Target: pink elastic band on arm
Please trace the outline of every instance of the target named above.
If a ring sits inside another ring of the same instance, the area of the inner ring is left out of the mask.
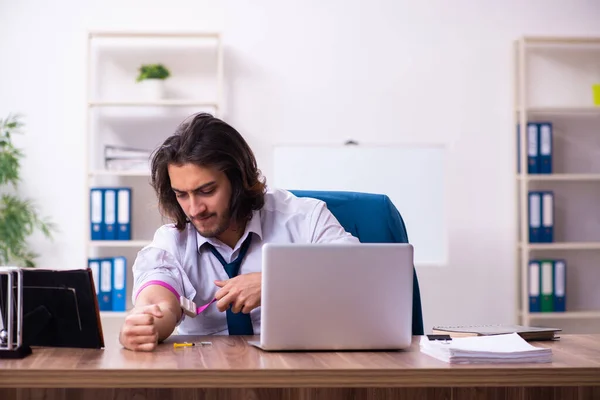
[[[148,286],[153,285],[158,285],[163,287],[169,290],[175,295],[179,302],[179,300],[180,296],[176,290],[170,285],[169,284],[162,281],[156,280],[152,280],[143,284],[139,289],[136,294],[135,298],[138,298],[137,297],[142,290]]]
[[[216,298],[212,298],[214,299],[210,301],[210,302],[204,305],[197,307],[196,313],[199,314],[202,312],[209,306],[216,301],[217,301]]]

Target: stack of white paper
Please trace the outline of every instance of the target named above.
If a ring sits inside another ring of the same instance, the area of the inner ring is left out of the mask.
[[[533,347],[516,333],[500,335],[454,338],[448,341],[430,340],[425,336],[421,339],[420,346],[422,352],[445,362],[461,364],[472,363],[543,363],[552,361],[552,350],[548,348]]]
[[[149,150],[126,147],[122,146],[106,145],[104,153],[105,168],[108,170],[129,171],[150,171],[150,165],[151,151]]]

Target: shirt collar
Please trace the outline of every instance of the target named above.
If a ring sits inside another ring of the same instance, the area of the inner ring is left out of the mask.
[[[262,241],[262,226],[261,222],[260,211],[256,210],[252,212],[252,216],[250,220],[246,226],[244,233],[236,245],[234,251],[236,250],[247,237],[251,233],[256,234]],[[207,238],[201,235],[196,230],[197,246],[198,252],[205,243],[210,243],[214,245],[218,242],[217,239],[211,238]],[[192,229],[196,228],[190,222]]]

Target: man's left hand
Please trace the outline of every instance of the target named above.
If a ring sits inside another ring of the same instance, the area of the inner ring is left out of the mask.
[[[261,282],[262,274],[259,272],[237,275],[236,277],[223,281],[215,281],[215,283],[220,289],[216,292],[215,297],[217,300],[217,308],[222,312],[227,310],[231,304],[233,313],[242,312],[247,315],[255,308],[261,305]]]

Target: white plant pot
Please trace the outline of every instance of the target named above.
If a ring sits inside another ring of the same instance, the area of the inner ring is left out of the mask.
[[[165,93],[164,80],[158,79],[147,79],[137,83],[140,89],[141,95],[144,100],[159,100],[165,98]]]

